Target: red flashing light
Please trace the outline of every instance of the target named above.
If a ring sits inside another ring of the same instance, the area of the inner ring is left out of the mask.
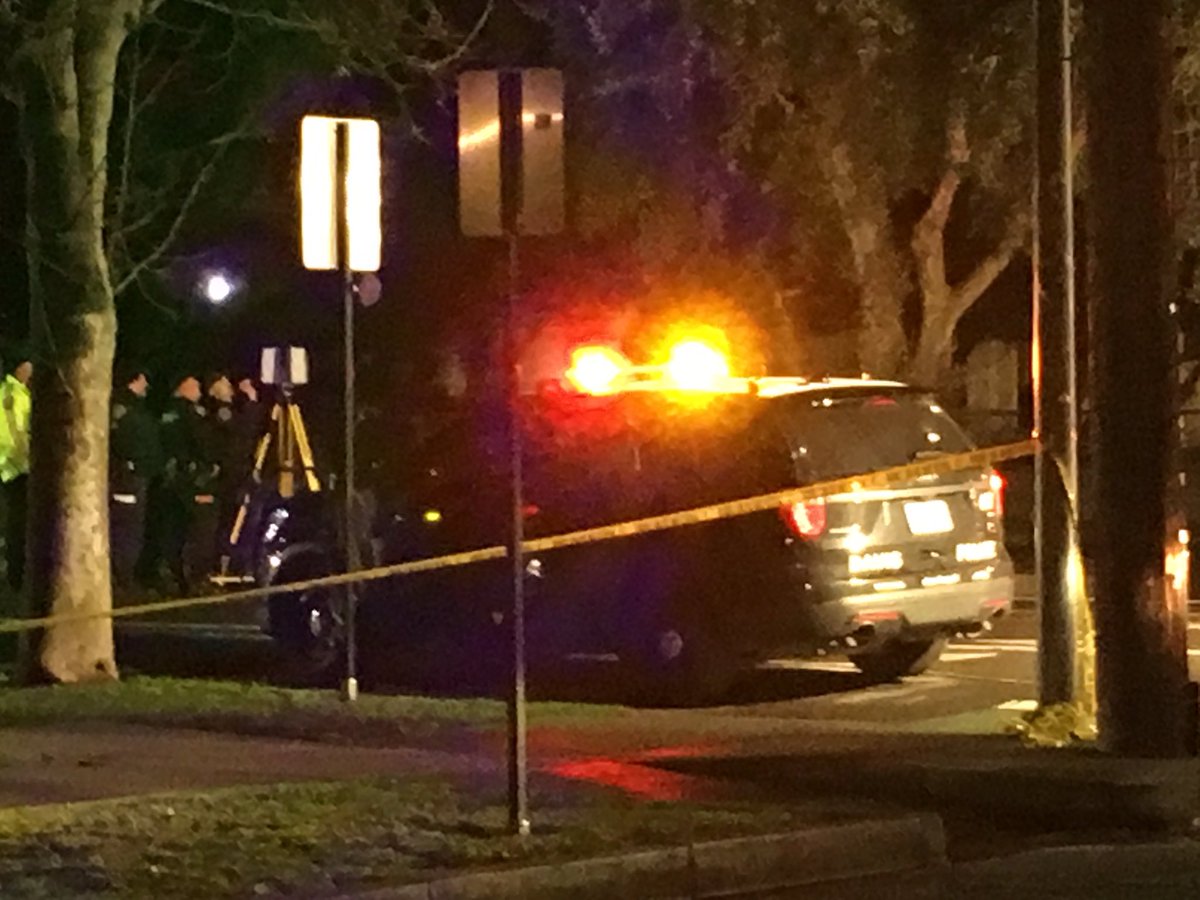
[[[571,386],[581,393],[593,395],[602,395],[614,392],[617,388],[617,382],[630,365],[628,359],[611,347],[600,345],[590,345],[575,348],[570,355],[570,367],[566,373],[566,379]]]
[[[814,539],[819,537],[825,532],[827,525],[827,512],[825,499],[819,499],[815,501],[786,504],[780,510],[781,516],[791,532],[802,539]]]

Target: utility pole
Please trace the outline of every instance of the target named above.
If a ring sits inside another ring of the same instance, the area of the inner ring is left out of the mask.
[[[1092,0],[1087,5],[1088,28],[1094,42],[1094,80],[1089,86],[1089,140],[1094,177],[1091,207],[1095,240],[1095,334],[1099,522],[1095,533],[1097,648],[1100,740],[1106,750],[1124,756],[1173,757],[1186,753],[1196,721],[1189,700],[1186,648],[1186,598],[1172,579],[1167,494],[1173,447],[1173,351],[1168,308],[1172,245],[1167,148],[1171,77],[1167,0]]]
[[[1035,547],[1040,599],[1039,698],[1042,707],[1073,702],[1081,686],[1076,678],[1076,627],[1087,600],[1080,579],[1072,576],[1072,566],[1078,558],[1077,524],[1073,507],[1078,494],[1078,407],[1076,365],[1072,82],[1070,0],[1035,0],[1037,43],[1037,168],[1034,246],[1034,387],[1035,428],[1044,449],[1035,461]]]

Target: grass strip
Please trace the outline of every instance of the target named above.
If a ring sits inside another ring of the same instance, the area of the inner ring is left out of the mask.
[[[27,688],[0,687],[0,721],[7,727],[84,724],[89,722],[122,723],[209,730],[253,735],[376,746],[392,746],[461,729],[491,729],[505,722],[505,703],[494,699],[364,695],[354,704],[342,702],[335,693],[229,681],[137,676],[120,681],[100,684]],[[540,702],[530,704],[530,720],[541,724],[607,721],[622,714],[620,707],[578,703]]]
[[[535,834],[524,841],[505,833],[506,810],[501,798],[464,790],[445,778],[400,781],[381,779],[245,787],[109,801],[0,810],[0,879],[6,900],[67,900],[85,897],[157,898],[314,897],[434,878],[451,872],[525,864],[542,864],[699,840],[799,828],[802,813],[780,807],[732,804],[645,803],[589,788],[538,798]]]

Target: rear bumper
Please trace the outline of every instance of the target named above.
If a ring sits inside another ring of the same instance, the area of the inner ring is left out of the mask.
[[[865,585],[870,592],[846,593],[815,604],[811,614],[820,641],[839,641],[857,633],[865,637],[880,638],[909,634],[918,635],[970,630],[1011,611],[1015,590],[1015,580],[1008,565],[991,572],[986,579],[966,572],[955,583],[939,583],[923,586],[911,584],[893,591],[885,581]]]

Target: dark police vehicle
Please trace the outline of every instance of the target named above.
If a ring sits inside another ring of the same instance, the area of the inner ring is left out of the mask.
[[[886,680],[920,673],[935,662],[949,636],[979,632],[1010,609],[1014,582],[1002,538],[1002,480],[989,469],[929,475],[882,490],[853,490],[804,504],[532,555],[526,562],[528,644],[534,665],[574,654],[615,655],[657,699],[694,701],[716,700],[740,673],[769,658],[842,652],[869,677]],[[712,390],[675,392],[651,378],[596,396],[552,390],[529,400],[523,413],[527,539],[649,516],[848,476],[968,450],[971,442],[931,395],[899,383],[861,379],[775,378],[725,379]],[[482,403],[448,421],[400,473],[378,473],[373,560],[384,564],[505,543],[509,518],[503,407]],[[420,658],[463,676],[506,666],[511,567],[496,560],[372,583],[361,590],[359,645],[364,675],[385,680]],[[293,652],[317,668],[335,663],[341,637],[338,595],[319,591],[273,599],[268,627]],[[292,580],[334,569],[336,556],[310,526],[306,539],[292,540],[294,517],[284,507],[267,515],[263,535],[265,580]]]

